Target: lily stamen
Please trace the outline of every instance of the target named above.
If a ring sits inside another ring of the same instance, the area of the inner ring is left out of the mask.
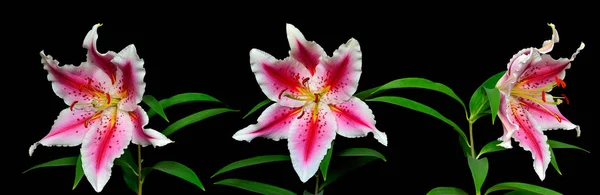
[[[73,111],[74,106],[79,102],[77,101],[76,101],[72,102],[72,104],[70,106],[70,111]]]
[[[563,98],[564,99],[565,99],[567,105],[571,104],[570,103],[570,102],[566,95],[565,94],[561,94],[561,95]]]
[[[107,94],[106,92],[107,104],[110,104],[111,100],[111,98],[108,92]]]
[[[298,119],[302,118],[302,117],[305,113],[304,109],[302,112],[297,118]]]
[[[547,112],[555,117],[559,123],[562,122],[561,118],[558,116],[559,115],[551,111],[547,108],[538,102],[533,102],[536,104]],[[522,101],[521,103],[523,103]]]
[[[562,87],[560,88],[565,88],[566,86],[566,82],[565,84],[564,80],[561,79],[556,76],[554,76],[555,82],[558,84],[556,85]]]
[[[546,102],[546,92],[544,91],[543,90],[541,96],[542,94],[542,101],[545,102]]]

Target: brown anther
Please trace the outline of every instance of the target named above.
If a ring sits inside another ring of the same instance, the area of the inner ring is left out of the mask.
[[[84,123],[84,127],[87,128],[88,128],[89,119],[88,121],[87,119]]]
[[[77,105],[78,101],[75,101],[71,103],[73,104],[70,105],[70,110],[73,111],[73,109],[76,103]]]
[[[565,88],[566,87],[566,83],[561,79],[556,76],[554,77],[557,84],[559,86],[562,88]]]
[[[309,78],[307,77],[308,78],[304,78],[302,81],[302,85],[306,85],[307,81],[308,83]]]
[[[562,122],[561,118],[556,114],[553,114],[554,116],[558,121],[560,124]]]
[[[278,96],[278,99],[281,99],[281,97],[283,94],[287,89],[285,89],[281,91]]]
[[[546,94],[543,90],[541,95],[542,97],[542,101],[545,102],[546,102]]]
[[[301,111],[303,112],[296,118],[299,119],[304,115],[305,111]]]
[[[567,104],[568,106],[570,103],[570,102],[566,95],[565,94],[561,94],[561,95],[565,100],[565,101]]]
[[[315,93],[314,95],[315,97],[315,102],[319,102],[319,95]]]
[[[107,104],[110,104],[111,100],[111,98],[108,92],[107,94],[106,92]]]

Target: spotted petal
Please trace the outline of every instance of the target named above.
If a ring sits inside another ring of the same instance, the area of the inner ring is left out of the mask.
[[[287,138],[289,133],[290,126],[293,120],[296,119],[301,112],[303,108],[301,107],[293,108],[282,106],[278,104],[272,104],[264,110],[258,118],[258,123],[250,125],[243,129],[236,132],[233,136],[234,139],[240,141],[244,140],[249,142],[257,137],[263,137],[272,139],[276,141]]]
[[[543,134],[541,128],[521,104],[517,103],[511,103],[511,112],[514,117],[515,123],[519,128],[514,132],[513,137],[519,144],[523,149],[532,153],[532,157],[534,161],[533,166],[535,171],[538,175],[541,180],[544,180],[546,171],[551,160],[550,155],[549,146],[547,143],[547,136]]]
[[[518,82],[519,87],[525,89],[536,89],[541,88],[550,84],[556,84],[556,78],[564,79],[565,75],[565,71],[570,65],[570,60],[566,58],[561,58],[555,61],[550,55],[546,54],[540,56],[538,52],[533,52],[531,55],[532,60],[528,63],[524,65],[522,72],[519,77]]]
[[[542,47],[538,49],[539,52],[543,54],[548,53],[553,50],[554,44],[559,42],[559,35],[555,27],[555,25],[550,23],[551,24],[547,24],[552,28],[552,38],[549,40],[544,41],[544,42]]]
[[[40,144],[44,146],[76,146],[81,144],[85,135],[88,131],[90,126],[91,126],[96,122],[99,117],[93,112],[82,110],[72,110],[69,108],[65,108],[67,109],[62,110],[51,128],[50,132],[39,141],[35,143],[30,147],[29,151],[29,155],[31,156],[36,147]]]
[[[270,100],[278,102],[281,105],[291,107],[298,107],[303,105],[304,101],[295,100],[289,97],[297,97],[303,95],[303,81],[304,81],[311,76],[307,68],[295,60],[289,57],[283,60],[278,60],[269,54],[257,49],[252,49],[250,52],[250,61],[252,70],[255,74],[258,83],[263,92]]]
[[[358,41],[354,39],[350,39],[347,43],[342,45],[336,50],[331,58],[322,59],[322,63],[317,68],[314,80],[311,81],[311,88],[323,90],[328,90],[322,97],[322,101],[332,104],[338,104],[350,99],[357,89],[362,70],[362,55]]]
[[[509,104],[510,98],[509,100],[510,96],[506,94],[507,93],[501,91],[500,96],[500,102],[498,112],[498,116],[502,123],[504,134],[498,140],[502,142],[498,145],[507,148],[512,148],[511,139],[514,132],[519,128],[516,124],[512,110],[510,102]]]
[[[155,147],[159,146],[163,146],[173,142],[163,134],[153,129],[147,128],[143,128],[148,124],[149,120],[147,113],[143,110],[141,106],[138,106],[138,108],[132,112],[129,113],[129,117],[133,125],[132,143],[140,145],[144,147],[151,144]]]
[[[289,53],[291,57],[303,64],[307,68],[311,74],[315,74],[316,67],[319,63],[320,58],[327,55],[323,49],[320,45],[313,41],[307,41],[301,31],[291,24],[286,24],[286,29],[288,42],[291,49]]]
[[[145,91],[146,84],[143,80],[145,76],[146,72],[144,66],[144,60],[140,59],[137,53],[136,47],[132,44],[122,50],[112,61],[116,65],[119,67],[117,74],[117,81],[116,86],[118,86],[116,93],[125,94],[125,98],[120,101],[119,104],[120,109],[127,111],[132,111],[137,109],[137,104],[142,101],[142,97]]]
[[[99,193],[104,188],[111,176],[111,170],[115,159],[121,156],[131,140],[133,127],[133,124],[128,113],[117,109],[114,107],[108,107],[102,114],[100,121],[98,121],[84,137],[81,150],[82,160],[82,166],[84,173],[94,189]]]
[[[578,126],[574,124],[564,117],[559,110],[557,106],[550,103],[556,103],[552,95],[546,93],[545,98],[546,103],[536,102],[532,101],[528,99],[520,98],[521,102],[525,105],[522,106],[530,113],[532,117],[540,127],[542,131],[543,130],[554,130],[558,129],[569,130],[577,130],[579,136],[579,130]],[[541,97],[536,99],[542,99]]]
[[[116,80],[116,75],[117,67],[110,61],[117,55],[115,52],[109,51],[103,54],[98,52],[96,43],[98,38],[97,30],[102,24],[95,24],[92,28],[87,34],[84,40],[83,45],[84,48],[88,49],[87,58],[89,63],[97,66],[101,69],[108,75],[111,80],[112,85]]]
[[[363,137],[372,132],[375,138],[382,144],[387,146],[387,135],[384,133],[379,131],[375,126],[376,121],[372,111],[365,102],[353,96],[351,99],[347,101],[340,104],[334,105],[329,105],[334,114],[336,119],[337,129],[337,133],[345,137],[352,138]]]
[[[308,181],[317,171],[322,160],[331,146],[331,142],[334,140],[336,132],[335,131],[337,127],[335,117],[330,109],[326,104],[321,103],[319,104],[311,103],[304,108],[304,112],[301,117],[293,120],[289,133],[288,142],[288,148],[290,152],[292,164],[301,181],[304,182]]]
[[[110,91],[111,83],[110,78],[101,70],[99,68],[88,63],[82,63],[80,66],[68,65],[59,66],[59,62],[49,55],[45,55],[43,51],[41,51],[42,61],[44,69],[48,71],[47,79],[51,82],[53,91],[60,97],[63,98],[66,104],[77,109],[93,110],[91,103],[93,99],[106,97],[106,92]]]

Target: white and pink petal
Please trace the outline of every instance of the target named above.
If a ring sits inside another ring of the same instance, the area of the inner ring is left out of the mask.
[[[565,71],[570,65],[570,60],[566,58],[560,58],[557,60],[553,59],[550,55],[546,54],[540,56],[538,53],[534,52],[532,55],[532,60],[528,63],[524,65],[522,72],[519,77],[517,87],[525,89],[536,89],[544,87],[551,84],[557,84],[558,79],[563,80],[565,77]]]
[[[50,55],[46,55],[42,50],[40,53],[42,60],[43,68],[48,71],[47,79],[51,82],[52,89],[58,97],[63,98],[65,103],[75,109],[85,109],[89,111],[94,110],[91,103],[95,99],[104,98],[111,87],[111,82],[109,77],[100,69],[85,62],[78,66],[68,65],[59,66],[59,62]]]
[[[153,129],[145,128],[149,121],[147,114],[140,105],[135,111],[129,112],[129,120],[131,120],[133,127],[132,139],[132,143],[140,145],[144,147],[151,145],[155,147],[161,147],[174,142],[168,138],[163,134]],[[123,118],[125,121],[127,117]]]
[[[96,44],[98,37],[97,31],[98,27],[102,26],[102,24],[95,24],[92,28],[87,34],[83,42],[83,47],[88,49],[87,58],[88,62],[98,67],[102,70],[108,75],[111,80],[112,85],[116,80],[116,75],[117,67],[110,61],[117,55],[115,52],[109,51],[103,54],[98,52]]]
[[[519,129],[513,133],[513,139],[518,142],[519,142],[519,146],[523,148],[523,149],[532,153],[533,163],[533,167],[535,171],[539,177],[542,182],[545,178],[545,173],[547,169],[551,159],[549,147],[547,143],[547,136],[543,134],[543,132],[538,124],[536,124],[536,121],[532,119],[530,115],[523,107],[519,106],[512,106],[512,112],[516,120],[515,122],[519,125]]]
[[[555,44],[559,42],[559,35],[555,27],[555,25],[550,23],[551,24],[547,24],[552,28],[552,38],[543,42],[543,46],[537,50],[543,54],[551,52]]]
[[[304,105],[304,100],[297,100],[305,94],[302,90],[305,88],[304,84],[311,76],[307,68],[295,60],[289,57],[283,60],[279,60],[267,53],[257,49],[252,49],[250,52],[250,58],[251,68],[263,93],[271,100],[276,102],[283,106],[294,107],[299,107]]]
[[[500,92],[500,102],[498,112],[498,117],[502,124],[504,132],[502,136],[498,140],[502,142],[498,145],[507,148],[512,148],[511,140],[513,133],[519,129],[518,124],[517,126],[516,120],[512,112],[512,106],[518,106],[518,104],[513,104],[514,102],[509,95],[504,92]]]
[[[311,103],[304,108],[304,113],[298,118],[293,120],[289,133],[288,140],[288,148],[290,153],[292,164],[301,181],[304,182],[308,181],[318,170],[321,162],[326,154],[328,149],[331,148],[331,143],[335,138],[337,126],[334,115],[327,104],[321,104]]]
[[[258,118],[257,124],[253,124],[246,127],[240,130],[233,135],[233,139],[240,141],[245,141],[249,142],[257,137],[262,137],[271,139],[277,141],[281,139],[287,139],[292,121],[298,117],[302,113],[303,109],[302,107],[293,108],[282,106],[278,104],[272,104],[264,110]]]
[[[337,129],[337,133],[345,137],[351,138],[355,138],[367,136],[368,133],[373,133],[375,139],[376,139],[383,145],[387,146],[387,135],[383,132],[379,131],[375,126],[376,121],[372,111],[365,102],[353,96],[351,99],[347,101],[340,104],[333,105],[329,105],[331,110],[334,115],[336,119]]]
[[[289,53],[291,57],[303,64],[309,71],[313,76],[315,73],[316,67],[319,63],[322,56],[327,56],[326,52],[323,49],[320,45],[313,41],[308,41],[304,36],[301,31],[291,24],[286,24],[286,29],[288,42],[291,49]]]
[[[321,99],[325,102],[331,104],[338,104],[350,99],[357,89],[362,70],[362,53],[358,41],[354,39],[350,39],[348,42],[342,45],[336,50],[331,58],[324,58],[318,66],[314,77],[310,82],[312,89],[321,90],[326,90],[326,92]]]
[[[127,111],[134,111],[142,100],[142,97],[145,91],[146,84],[143,80],[146,74],[143,59],[140,59],[137,53],[136,47],[132,44],[122,50],[111,62],[120,68],[117,71],[117,81],[115,90],[118,90],[113,93],[124,95],[125,98],[120,101],[119,104],[120,109]]]
[[[557,105],[552,103],[556,103],[553,96],[547,93],[544,98],[546,102],[535,102],[531,100],[523,98],[519,98],[523,106],[540,127],[542,131],[543,130],[556,130],[560,129],[565,130],[579,130],[578,126],[574,124],[561,114],[560,110],[558,109]],[[539,99],[543,99],[540,96]]]
[[[96,122],[99,117],[100,112],[97,114],[93,112],[82,110],[72,110],[69,108],[65,108],[67,109],[62,110],[55,121],[49,133],[40,140],[32,145],[29,150],[29,155],[31,156],[38,145],[49,146],[66,146],[70,147],[79,145],[83,142],[84,137],[92,125]]]
[[[129,117],[129,114],[114,107],[110,107],[105,109],[101,117],[100,121],[97,122],[84,137],[81,149],[82,161],[82,167],[87,179],[91,184],[95,191],[100,192],[110,179],[115,159],[121,156],[132,139],[133,124]]]

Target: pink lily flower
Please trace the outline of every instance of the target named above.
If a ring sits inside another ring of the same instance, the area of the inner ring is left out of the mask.
[[[139,105],[145,90],[143,79],[145,75],[144,61],[138,57],[134,44],[128,46],[118,53],[110,51],[104,54],[99,53],[96,48],[97,28],[102,24],[97,24],[89,31],[84,40],[83,47],[88,50],[87,61],[78,66],[69,65],[59,66],[59,62],[49,55],[45,55],[43,51],[40,52],[44,69],[48,71],[48,78],[56,95],[62,98],[69,107],[62,110],[48,134],[29,148],[30,157],[38,145],[49,146],[77,146],[81,144],[82,163],[83,171],[95,191],[100,192],[109,180],[114,160],[122,155],[130,141],[135,144],[142,145],[164,146],[172,141],[158,131],[144,127],[148,122],[148,115]]]
[[[542,181],[551,159],[547,137],[542,131],[560,129],[571,130],[575,129],[580,136],[580,128],[565,118],[560,112],[557,106],[563,102],[570,103],[564,94],[560,97],[555,97],[547,93],[557,86],[566,87],[565,78],[565,70],[570,68],[571,64],[577,54],[586,46],[582,43],[570,59],[562,58],[555,60],[548,54],[553,48],[555,43],[559,43],[559,37],[554,25],[549,24],[553,32],[552,39],[544,42],[542,48],[526,48],[514,55],[507,66],[508,70],[495,86],[500,90],[500,106],[498,115],[503,124],[504,134],[498,139],[503,142],[499,145],[506,148],[511,148],[511,138],[518,142],[523,149],[532,153],[534,170]]]
[[[286,24],[288,42],[291,49],[287,58],[280,61],[269,54],[258,49],[251,49],[250,54],[251,68],[264,94],[271,100],[277,102],[265,109],[259,117],[256,124],[250,125],[233,134],[233,138],[239,141],[245,140],[249,142],[256,137],[270,138],[276,141],[283,139],[288,139],[288,148],[290,152],[292,164],[301,181],[305,182],[316,173],[321,162],[335,137],[336,133],[349,138],[364,137],[371,131],[379,142],[387,146],[387,136],[375,127],[374,115],[365,102],[353,96],[357,89],[362,67],[362,55],[358,41],[352,38],[346,43],[342,45],[329,57],[319,45],[312,41],[307,41],[301,32],[291,24]]]

